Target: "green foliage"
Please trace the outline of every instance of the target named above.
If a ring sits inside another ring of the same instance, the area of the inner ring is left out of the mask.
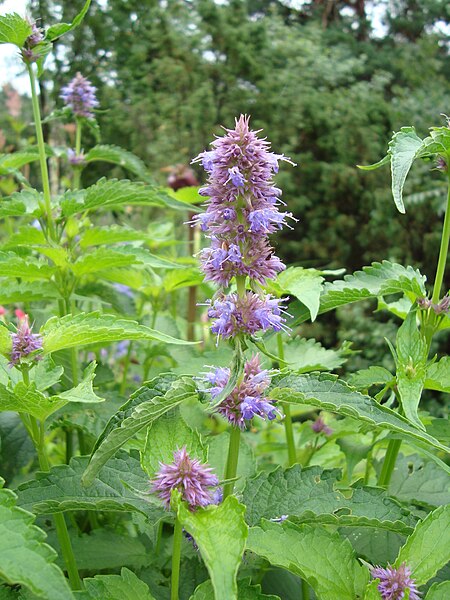
[[[403,502],[413,502],[427,506],[438,506],[442,504],[450,504],[450,475],[433,462],[425,460],[417,455],[407,456],[401,455],[397,461],[395,470],[392,477],[388,490],[389,494],[397,498]]]
[[[154,597],[151,595],[147,585],[142,581],[131,571],[124,567],[121,570],[121,575],[98,575],[93,578],[87,578],[83,581],[86,588],[86,593],[81,597],[85,600],[95,600],[99,598],[107,598],[110,600],[134,600],[137,598],[144,600],[154,600]]]
[[[67,33],[79,25],[83,20],[90,6],[91,0],[86,0],[84,5],[82,9],[76,16],[71,23],[59,23],[52,26],[47,30],[46,35],[46,40],[51,42],[55,40],[63,35]]]
[[[117,146],[107,145],[97,145],[90,149],[88,153],[84,156],[87,163],[98,161],[102,161],[118,165],[138,176],[142,180],[151,184],[152,180],[145,164],[140,158],[124,149]]]
[[[237,581],[238,591],[238,596],[239,600],[279,600],[278,596],[262,594],[260,585],[251,585],[250,580],[248,579]],[[213,596],[214,593],[211,580],[207,580],[197,587],[193,595],[190,600],[210,600]]]
[[[62,572],[54,563],[56,552],[44,542],[45,533],[34,524],[34,516],[28,512],[16,506],[15,496],[10,490],[0,489],[0,574],[5,581],[11,584],[21,584],[27,587],[39,597],[44,597],[50,600],[68,600],[74,597]]]
[[[31,33],[31,25],[23,18],[16,13],[13,13],[0,16],[0,44],[11,43],[22,49],[26,39]]]
[[[313,269],[304,269],[300,267],[290,267],[278,275],[276,282],[283,294],[290,294],[294,296],[304,304],[310,312],[312,322],[316,319],[319,310],[320,300],[320,296],[322,289],[322,283],[324,279],[319,272]]]
[[[450,593],[450,581],[440,583],[436,583],[431,586],[424,600],[446,600]]]
[[[209,573],[214,591],[215,600],[237,600],[237,589],[236,576],[245,547],[247,535],[247,527],[244,520],[245,507],[240,504],[235,497],[230,496],[224,502],[217,506],[213,505],[195,512],[190,512],[182,502],[178,504],[177,515],[184,528],[192,535],[198,546]]]
[[[260,527],[250,527],[247,545],[248,549],[265,558],[273,565],[281,566],[305,579],[321,600],[334,600],[338,598],[345,600],[352,600],[359,595],[361,597],[368,578],[368,573],[363,567],[359,565],[349,542],[343,539],[336,533],[332,533],[319,526],[315,527],[308,525],[297,526],[288,521],[280,524],[263,521]]]
[[[450,392],[450,357],[444,356],[438,361],[433,363],[427,368],[424,386],[427,389],[435,390],[448,393]]]

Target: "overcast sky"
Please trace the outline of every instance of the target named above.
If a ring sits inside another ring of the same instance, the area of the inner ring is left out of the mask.
[[[15,45],[7,44],[2,44],[0,47],[0,87],[7,82],[12,82],[15,88],[22,93],[28,93],[29,88],[27,76],[19,58],[17,56],[18,50]],[[15,12],[25,17],[26,12],[26,0],[6,0],[0,7],[0,14]]]

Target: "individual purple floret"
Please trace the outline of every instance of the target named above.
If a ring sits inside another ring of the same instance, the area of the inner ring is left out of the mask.
[[[217,407],[217,411],[233,425],[242,429],[246,428],[246,422],[257,416],[263,419],[274,420],[278,412],[269,399],[263,396],[270,383],[269,371],[261,369],[258,354],[245,363],[243,379],[234,389]],[[227,385],[230,375],[230,369],[220,367],[205,376],[207,383],[212,386],[208,390],[213,401]]]
[[[383,600],[399,600],[405,597],[405,590],[409,589],[409,600],[420,600],[420,595],[418,591],[414,580],[411,576],[411,570],[404,562],[400,567],[396,568],[389,565],[386,569],[381,567],[374,567],[371,572],[372,578],[381,580],[377,588],[380,593]]]
[[[74,166],[81,166],[85,164],[86,164],[85,156],[83,152],[80,152],[80,154],[76,154],[75,150],[74,150],[70,148],[67,151],[67,156],[69,164],[73,165]]]
[[[321,416],[320,416],[312,423],[311,424],[311,429],[316,433],[322,433],[327,436],[332,434],[333,430],[329,427],[326,424]]]
[[[96,87],[92,85],[90,81],[84,77],[78,72],[76,75],[68,85],[62,88],[60,96],[68,107],[71,109],[76,116],[81,117],[91,118],[94,116],[93,109],[99,105],[95,95]]]
[[[20,319],[18,329],[17,327],[17,332],[12,334],[12,348],[9,365],[12,367],[20,363],[21,359],[38,350],[42,349],[42,340],[39,334],[32,333],[29,323],[28,315],[26,315]],[[42,356],[37,355],[33,358],[36,360],[40,360]]]
[[[164,501],[168,509],[170,505],[171,493],[174,488],[181,492],[182,499],[187,502],[191,511],[199,507],[204,507],[215,502],[214,490],[210,489],[217,487],[219,483],[218,478],[212,472],[212,468],[205,464],[202,464],[199,460],[190,458],[184,445],[184,447],[174,452],[174,458],[173,463],[169,464],[160,463],[160,469],[152,483],[152,487],[153,491],[158,493],[159,498]]]
[[[285,330],[289,332],[289,328],[285,325],[286,318],[282,315],[287,313],[281,305],[284,300],[273,298],[269,295],[262,297],[248,290],[242,297],[235,293],[227,295],[222,295],[211,304],[208,313],[208,318],[215,319],[211,328],[212,332],[225,339],[244,333],[252,335],[259,331],[264,331],[272,327],[275,331]]]

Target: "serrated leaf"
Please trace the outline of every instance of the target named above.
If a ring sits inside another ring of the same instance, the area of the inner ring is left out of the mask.
[[[80,248],[86,248],[90,246],[108,244],[114,244],[124,242],[146,240],[150,235],[144,231],[140,231],[127,227],[113,225],[115,226],[103,227],[92,227],[84,231],[80,239]]]
[[[93,578],[88,578],[84,579],[84,584],[87,592],[92,600],[96,600],[103,598],[110,600],[155,600],[151,594],[147,585],[141,580],[131,571],[123,567],[120,575],[97,575]]]
[[[371,366],[367,369],[364,369],[351,374],[349,378],[348,383],[359,390],[364,390],[376,385],[386,385],[394,380],[394,375],[389,371],[383,367],[377,366]]]
[[[405,213],[405,210],[402,197],[403,187],[408,173],[423,143],[416,133],[414,127],[403,127],[400,131],[395,133],[389,143],[389,153],[391,157],[392,189],[393,197],[397,208],[400,213]]]
[[[428,462],[418,455],[406,456],[400,455],[397,459],[388,489],[389,495],[393,496],[406,503],[413,502],[421,504],[438,506],[444,504],[450,504],[450,478],[448,474],[433,462],[429,461]],[[448,423],[446,425],[448,429]]]
[[[93,482],[99,470],[127,441],[144,428],[149,426],[161,416],[181,403],[191,397],[196,397],[197,393],[192,380],[186,378],[175,379],[164,374],[148,382],[133,394],[125,405],[109,421],[103,433],[97,442],[89,464],[83,477],[83,483],[87,486]]]
[[[10,43],[15,45],[20,48],[22,48],[27,38],[31,33],[31,26],[29,22],[16,13],[0,15],[0,44]]]
[[[441,583],[436,583],[431,586],[424,600],[447,600],[450,596],[450,581],[445,581]]]
[[[22,302],[54,300],[54,299],[59,297],[59,293],[53,283],[45,281],[38,281],[36,280],[32,282],[24,282],[18,283],[14,281],[2,281],[0,287],[0,304],[4,305]]]
[[[9,489],[0,489],[0,575],[3,580],[11,584],[20,584],[26,586],[34,593],[49,600],[71,600],[73,596],[68,584],[61,570],[54,563],[56,552],[44,542],[46,534],[34,524],[34,515],[16,506],[16,497]]]
[[[230,496],[219,505],[211,505],[205,508],[201,508],[192,513],[183,503],[179,503],[177,512],[178,518],[182,525],[193,537],[198,546],[209,573],[214,591],[215,600],[237,600],[237,586],[236,577],[245,547],[248,529],[244,519],[245,507],[241,505],[235,497]]]
[[[360,565],[357,561],[350,543],[336,533],[332,533],[322,527],[306,525],[297,526],[288,521],[279,524],[263,521],[262,526],[250,528],[247,544],[248,549],[265,558],[273,565],[282,567],[303,578],[313,589],[317,597],[322,600],[353,600],[362,594],[368,580],[368,571]]]
[[[249,525],[257,525],[261,519],[276,519],[284,515],[294,517],[300,521],[339,525],[364,526],[377,527],[408,534],[415,526],[416,520],[407,509],[403,508],[399,502],[389,497],[383,489],[366,486],[338,490],[341,473],[338,469],[324,469],[318,466],[303,468],[298,464],[286,470],[279,467],[271,473],[260,473],[255,477],[247,481],[242,500],[247,507],[246,519]]]
[[[424,387],[427,389],[435,390],[443,392],[450,393],[450,356],[444,356],[438,361],[433,363],[427,368]]]
[[[207,441],[208,445],[208,462],[220,479],[224,476],[226,468],[230,436],[230,432],[226,431],[218,435],[210,436]],[[240,436],[239,449],[239,457],[236,476],[239,478],[235,483],[235,490],[241,490],[244,486],[247,478],[254,475],[256,471],[256,460],[252,448],[244,436]]]
[[[18,382],[15,386],[13,390],[0,383],[0,411],[12,411],[24,414],[29,414],[40,420],[44,420],[51,414],[63,406],[66,402],[57,397],[49,398],[36,389],[36,384],[32,383],[28,387],[22,382]]]
[[[374,399],[355,390],[343,381],[332,375],[323,373],[318,375],[305,375],[297,376],[293,375],[274,377],[272,383],[274,387],[270,393],[270,397],[281,402],[307,404],[355,418],[378,428],[397,432],[408,438],[422,442],[444,451],[449,451],[446,447],[434,438],[411,424],[407,419],[390,409],[377,403]]]
[[[409,266],[405,268],[401,265],[387,261],[381,263],[375,262],[352,274],[345,276],[343,280],[338,280],[330,283],[326,282],[323,286],[323,290],[320,297],[320,303],[319,314],[323,314],[340,306],[369,298],[374,298],[386,295],[400,293],[406,294],[411,301],[426,294],[425,285],[426,277],[416,270]],[[306,321],[309,317],[309,311],[304,308],[295,323]]]
[[[207,454],[205,449],[197,432],[193,431],[186,423],[178,410],[175,409],[165,414],[152,424],[148,430],[144,449],[141,453],[141,464],[151,480],[160,469],[160,463],[171,464],[173,461],[175,451],[185,447],[188,453],[192,458],[196,458],[204,463],[207,459]]]
[[[352,352],[345,345],[341,348],[335,350],[325,348],[313,338],[308,339],[298,336],[293,339],[288,341],[285,346],[285,360],[290,369],[298,373],[302,373],[322,370],[327,371],[331,371],[342,366],[347,360],[346,356]]]
[[[28,164],[39,160],[39,151],[37,147],[30,147],[19,151],[11,153],[0,155],[0,175],[14,174],[19,169]],[[30,195],[34,196],[35,198],[44,196],[36,190],[29,188],[17,193],[12,194],[11,199],[15,198],[19,198],[24,195],[30,197]],[[51,156],[53,153],[47,146],[45,149],[47,156]]]
[[[320,302],[320,296],[324,279],[319,272],[314,269],[306,269],[299,267],[291,267],[278,274],[276,282],[281,288],[282,293],[293,295],[304,304],[309,309],[311,317],[311,321],[314,321],[318,314]]]
[[[425,381],[427,356],[428,354],[426,343],[418,329],[416,319],[416,310],[412,309],[398,331],[396,341],[397,367],[397,385],[401,400],[402,407],[407,418],[418,427],[425,430],[425,428],[418,416],[418,408]]]
[[[120,450],[99,472],[93,484],[87,488],[82,485],[81,478],[89,462],[88,457],[73,457],[68,465],[53,466],[49,472],[38,472],[35,479],[20,485],[16,491],[18,495],[18,504],[24,509],[43,515],[69,511],[88,510],[126,512],[135,511],[143,514],[153,523],[159,520],[164,514],[164,509],[157,503],[145,500],[143,496],[149,491],[149,479],[141,468],[138,456]],[[140,496],[132,490],[142,492]]]
[[[32,280],[35,279],[50,279],[57,270],[46,263],[40,262],[31,257],[24,258],[12,252],[0,251],[0,277],[18,277]]]
[[[16,413],[10,412],[2,412],[0,415],[0,460],[2,476],[6,479],[7,484],[11,486],[11,482],[15,476],[25,467],[33,463],[36,456],[36,452],[33,444],[20,418]]]
[[[145,326],[139,324],[135,321],[120,319],[113,315],[102,314],[98,311],[90,313],[80,313],[74,316],[70,315],[61,318],[55,317],[50,318],[40,331],[43,338],[44,353],[51,353],[62,349],[85,345],[124,340],[155,340],[167,343],[178,344],[190,344]]]
[[[26,208],[25,204],[18,199],[2,199],[0,203],[0,218],[19,216],[23,216],[26,212]]]
[[[426,516],[424,520],[417,525],[414,531],[400,551],[394,566],[398,567],[405,562],[412,571],[412,576],[418,586],[425,584],[443,567],[450,561],[450,504],[438,508]]]
[[[71,23],[59,23],[52,26],[47,30],[45,39],[51,42],[78,26],[82,21],[89,8],[91,0],[86,0],[85,4],[79,13],[75,17]]]
[[[67,402],[94,403],[103,402],[104,398],[99,397],[94,393],[93,386],[93,382],[95,375],[96,363],[92,362],[84,371],[82,381],[75,387],[63,392],[60,392],[57,397]]]
[[[238,600],[280,600],[279,596],[269,595],[262,593],[260,585],[251,585],[250,578],[237,581],[238,591]],[[211,580],[207,580],[197,587],[194,593],[189,600],[210,600],[214,597],[214,593]]]
[[[151,176],[144,162],[138,157],[132,153],[118,146],[108,145],[97,145],[90,149],[88,153],[85,156],[86,163],[97,161],[102,161],[119,165],[138,176],[145,179],[146,182],[151,183]]]

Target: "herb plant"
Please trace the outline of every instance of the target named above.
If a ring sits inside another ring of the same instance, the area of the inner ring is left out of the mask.
[[[341,273],[285,266],[276,255],[269,237],[284,226],[295,227],[296,217],[284,207],[275,179],[280,164],[297,168],[287,157],[271,151],[269,143],[243,114],[194,160],[206,170],[206,186],[174,192],[155,184],[141,159],[123,149],[98,143],[88,149],[88,139],[98,138],[96,88],[80,73],[60,91],[63,106],[45,117],[72,125],[75,143],[63,149],[45,145],[36,85],[54,41],[80,24],[89,7],[89,0],[71,24],[59,23],[45,30],[15,14],[0,16],[0,42],[17,45],[30,78],[36,145],[0,157],[1,174],[18,190],[1,200],[2,240],[0,251],[0,464],[3,486],[0,492],[0,598],[11,599],[242,599],[396,600],[402,598],[436,600],[450,597],[447,561],[450,557],[448,435],[447,420],[428,411],[422,394],[450,392],[449,356],[435,356],[433,342],[450,329],[450,298],[443,288],[450,232],[449,192],[435,279],[431,289],[418,270],[385,260],[341,279],[324,281]],[[395,373],[378,364],[352,374],[347,380],[334,374],[353,352],[349,344],[330,350],[302,336],[302,324],[338,307],[371,298],[400,320],[395,340],[386,340],[395,361]],[[386,157],[366,170],[391,163],[393,200],[403,213],[402,187],[414,160],[430,161],[449,178],[450,127],[432,128],[423,141],[410,126],[394,134]],[[122,167],[135,180],[104,178],[83,190],[83,171],[98,160]],[[52,189],[47,160],[60,160],[68,174]],[[38,164],[42,191],[33,188],[21,168]],[[192,258],[192,245],[179,241],[189,225],[195,229],[196,258]],[[184,314],[192,315],[195,286],[202,314],[195,327]],[[206,245],[200,250],[199,231]]]

